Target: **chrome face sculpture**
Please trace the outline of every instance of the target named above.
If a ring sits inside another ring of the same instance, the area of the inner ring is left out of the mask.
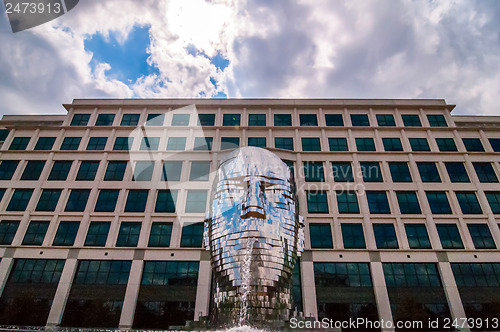
[[[214,279],[212,315],[219,324],[228,324],[236,322],[248,324],[259,324],[272,321],[285,321],[289,319],[291,307],[291,278],[297,256],[303,249],[303,222],[298,213],[298,206],[291,171],[281,159],[269,151],[254,147],[245,147],[236,150],[221,162],[213,185],[209,210],[205,222],[204,244],[206,249],[210,250]]]

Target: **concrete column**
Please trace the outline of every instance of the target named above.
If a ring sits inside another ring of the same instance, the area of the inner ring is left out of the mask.
[[[378,310],[379,318],[380,320],[389,321],[393,321],[389,298],[386,285],[385,280],[382,264],[381,262],[370,262],[371,269],[373,288]],[[383,331],[392,331],[392,329],[387,329]]]
[[[211,264],[209,260],[201,260],[199,264],[199,270],[198,277],[196,298],[194,318],[195,321],[198,321],[201,317],[209,315],[209,311],[211,288]],[[208,252],[205,253],[208,254]]]
[[[314,273],[314,269],[313,262],[311,257],[306,261],[307,255],[311,256],[312,252],[304,252],[301,261],[301,280],[303,304],[304,316],[318,318],[317,309],[316,290],[315,286]]]
[[[141,283],[143,267],[144,260],[133,260],[132,263],[126,291],[119,323],[119,328],[130,328],[132,327],[137,300],[139,293]]]
[[[77,267],[77,259],[67,259],[65,263],[53,301],[53,302],[46,325],[49,326],[56,326],[60,325],[62,319],[66,304],[67,300],[69,296],[72,284]]]
[[[447,298],[450,311],[453,319],[462,319],[466,318],[465,312],[455,280],[451,267],[450,262],[439,262],[438,265],[440,272],[444,291]],[[470,329],[466,328],[465,329],[461,329],[461,331],[470,331]]]
[[[3,288],[4,290],[9,275],[12,268],[14,259],[12,258],[2,258],[2,259],[0,263],[0,297],[3,292]]]

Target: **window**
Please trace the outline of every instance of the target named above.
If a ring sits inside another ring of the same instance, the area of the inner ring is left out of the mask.
[[[314,274],[316,287],[320,287],[324,289],[324,287],[353,287],[357,288],[366,287],[372,288],[372,284],[371,279],[369,265],[368,263],[330,263],[314,262]]]
[[[456,195],[463,214],[482,214],[483,212],[479,203],[476,195],[475,192],[456,192]]]
[[[395,230],[393,224],[389,224],[383,223],[384,224],[377,223],[373,223],[373,227],[377,248],[378,249],[398,249],[399,247],[397,238]]]
[[[7,129],[0,129],[0,141],[4,142],[7,138],[9,133],[9,130]]]
[[[140,234],[141,226],[141,222],[121,222],[118,238],[116,243],[116,247],[137,247],[138,242]]]
[[[248,126],[266,126],[266,114],[249,114],[248,121]]]
[[[389,168],[393,182],[412,182],[412,179],[408,165],[406,162],[389,162]]]
[[[194,142],[194,146],[193,150],[196,151],[211,151],[212,149],[213,141],[213,137],[196,137]]]
[[[123,126],[137,126],[140,118],[140,114],[123,114],[122,119],[120,125]]]
[[[55,142],[56,137],[40,137],[37,142],[35,146],[34,150],[41,150],[45,151],[52,150],[52,148]]]
[[[95,126],[112,126],[115,116],[114,114],[99,114],[96,121]]]
[[[478,138],[463,138],[462,140],[464,144],[467,151],[470,152],[483,152],[485,151],[480,139]]]
[[[344,191],[337,191],[336,194],[339,213],[344,214],[358,214],[359,212],[359,207],[356,192],[352,191],[348,191],[342,190]]]
[[[113,148],[114,151],[129,151],[133,143],[133,137],[116,137]]]
[[[9,148],[10,151],[15,151],[26,150],[28,143],[29,145],[30,137],[15,137],[12,141],[12,142]]]
[[[349,162],[334,162],[336,163],[332,163],[332,170],[335,183],[336,182],[352,182],[354,181],[351,163]]]
[[[427,115],[427,118],[431,127],[447,127],[447,123],[444,116],[442,115]]]
[[[33,189],[15,189],[11,199],[7,208],[7,211],[25,211],[32,195],[33,191]]]
[[[239,137],[222,137],[221,140],[221,150],[231,149],[235,149],[239,147]]]
[[[45,165],[45,161],[39,160],[35,161],[28,161],[28,162],[23,173],[21,177],[21,180],[29,180],[36,181],[38,180]]]
[[[443,191],[427,191],[426,193],[427,199],[431,209],[432,214],[451,214],[452,212],[448,200],[446,193]]]
[[[391,213],[389,204],[386,193],[385,191],[366,191],[366,194],[369,207],[370,213],[375,214],[389,214]]]
[[[99,165],[99,161],[82,161],[80,165],[80,167],[76,177],[76,181],[93,181],[95,178]]]
[[[127,165],[127,161],[109,161],[108,164],[104,177],[104,181],[123,181],[124,175]]]
[[[119,193],[119,189],[101,189],[97,200],[94,212],[114,212]]]
[[[61,221],[60,223],[54,239],[53,246],[73,246],[79,227],[79,221]]]
[[[459,231],[456,224],[437,224],[436,226],[443,249],[463,249],[464,247],[463,243],[461,239]]]
[[[376,150],[373,138],[355,138],[356,146],[358,151],[376,151]]]
[[[370,124],[369,119],[367,114],[350,114],[352,126],[370,126]]]
[[[65,261],[63,260],[52,260],[30,259],[16,259],[14,265],[9,282],[10,281],[22,284],[45,284],[44,286],[40,285],[36,288],[47,287],[47,284],[58,284],[60,276],[61,276]]]
[[[107,142],[107,137],[91,137],[89,140],[86,151],[88,151],[94,150],[99,151],[104,150]]]
[[[464,183],[470,182],[469,178],[463,163],[461,162],[445,162],[445,166],[449,175],[451,182],[455,182]]]
[[[348,146],[347,139],[345,138],[328,138],[329,146],[330,151],[348,151]]]
[[[300,126],[318,126],[317,114],[299,114]]]
[[[302,150],[305,151],[321,151],[321,147],[320,140],[319,138],[312,138],[308,137],[310,138],[302,138]]]
[[[492,148],[494,152],[500,152],[500,138],[490,138],[489,141]]]
[[[2,220],[0,223],[0,245],[11,245],[16,233],[20,223],[19,221],[6,220]]]
[[[441,179],[437,168],[435,163],[433,162],[417,162],[417,166],[422,182],[441,182]]]
[[[325,114],[325,121],[327,126],[344,126],[343,118],[342,114]]]
[[[224,114],[223,117],[223,126],[240,126],[241,115],[239,114]]]
[[[329,212],[327,195],[326,191],[306,191],[307,201],[308,213],[314,214],[321,213],[327,213]]]
[[[164,114],[148,114],[146,124],[144,125],[149,126],[163,126],[164,120]]]
[[[491,192],[485,192],[487,199],[491,209],[494,214],[500,214],[500,192],[493,192],[489,191]]]
[[[0,202],[1,202],[4,196],[6,189],[0,189]]]
[[[341,227],[344,249],[366,249],[365,239],[362,224],[358,223],[341,223]]]
[[[74,151],[78,150],[82,137],[65,137],[61,145],[60,150],[69,151]]]
[[[292,121],[291,114],[274,114],[274,126],[292,126]]]
[[[428,235],[426,227],[424,224],[405,224],[405,228],[409,245],[411,249],[432,249],[431,244]]]
[[[3,160],[0,165],[0,180],[11,180],[19,163],[19,161],[15,160]]]
[[[215,124],[215,114],[198,114],[198,125],[205,126],[214,126]]]
[[[191,114],[174,114],[172,118],[172,126],[187,126],[189,125],[190,115]]]
[[[400,209],[401,214],[421,214],[421,211],[416,192],[410,191],[397,191],[396,193],[398,202]]]
[[[266,142],[266,137],[249,137],[248,140],[248,146],[260,147],[261,148],[266,148],[267,143]]]
[[[430,148],[430,147],[426,138],[409,138],[410,145],[413,152],[422,152],[420,151],[426,152],[431,151]]]
[[[401,116],[405,127],[421,127],[422,125],[420,120],[419,115],[413,114],[406,114]]]
[[[469,288],[474,291],[469,293],[476,299],[478,288],[483,288],[495,287],[496,290],[500,284],[500,263],[452,263],[451,265],[458,288]]]
[[[65,210],[67,212],[82,212],[85,210],[90,193],[90,189],[72,189],[66,205]]]
[[[360,162],[360,166],[364,182],[383,182],[383,178],[379,162]]]
[[[198,223],[194,223],[189,225],[184,225],[182,228],[181,243],[180,247],[201,247],[203,240],[204,225],[203,221]]]
[[[36,207],[36,211],[50,212],[55,210],[56,207],[60,197],[62,190],[58,189],[43,189],[40,198]]]
[[[127,285],[131,266],[131,261],[111,260],[81,260],[79,263],[76,275],[74,279],[74,284],[81,285]]]
[[[209,179],[210,167],[210,161],[193,161],[192,163],[191,161],[191,166],[190,181],[208,181]]]
[[[70,124],[72,126],[85,126],[87,125],[90,118],[90,114],[74,114],[74,115]]]
[[[125,207],[125,212],[144,212],[145,210],[146,205],[149,191],[147,190],[129,190],[127,201]]]
[[[473,162],[473,166],[475,170],[479,180],[482,183],[497,183],[499,182],[495,172],[490,162]]]
[[[477,249],[496,249],[496,246],[489,228],[487,224],[469,224],[467,225],[475,247]]]
[[[387,287],[399,289],[406,288],[414,288],[418,289],[431,288],[440,288],[442,287],[438,271],[435,264],[429,263],[383,263],[383,268]]]
[[[155,208],[155,212],[160,213],[175,213],[176,211],[176,207],[177,191],[173,190],[158,190],[157,199]]]
[[[291,137],[276,137],[275,140],[275,148],[280,149],[290,150],[293,151],[294,149],[294,145],[293,138]]]
[[[436,138],[436,142],[438,146],[440,152],[454,152],[458,151],[455,143],[453,138]]]
[[[133,181],[151,181],[154,169],[154,161],[137,161],[135,167],[133,177]]]
[[[324,176],[323,163],[321,162],[304,162],[304,167],[305,181],[308,182],[324,182],[325,180]]]
[[[331,231],[331,227],[329,223],[309,223],[310,236],[311,248],[333,248],[332,236]]]
[[[164,161],[163,165],[162,174],[162,181],[180,181],[182,168],[182,161]]]
[[[148,151],[146,150],[153,151],[157,151],[158,149],[160,137],[143,137],[142,142],[141,140],[140,150],[143,151]]]
[[[185,212],[190,213],[202,213],[206,211],[206,209],[207,191],[203,190],[189,190],[187,194],[186,206],[185,207]]]
[[[50,173],[48,177],[49,182],[50,181],[66,181],[69,172],[72,165],[72,161],[55,161],[53,165]]]
[[[144,271],[142,281],[142,285],[169,286],[196,286],[198,281],[199,262],[189,261],[144,261]]]
[[[26,245],[41,246],[45,237],[49,225],[49,221],[31,221],[26,232],[23,240],[22,245]]]
[[[151,247],[169,247],[171,238],[173,223],[169,222],[153,222],[151,228],[148,246]]]
[[[102,221],[92,221],[89,226],[89,227],[85,241],[84,246],[104,247],[106,243],[110,227],[110,222]]]
[[[396,126],[394,118],[395,117],[391,114],[377,114],[376,117],[378,125],[379,126],[387,126],[392,127]]]
[[[403,151],[403,148],[401,142],[399,138],[382,138],[383,143],[384,147],[384,150],[390,152],[399,151]]]

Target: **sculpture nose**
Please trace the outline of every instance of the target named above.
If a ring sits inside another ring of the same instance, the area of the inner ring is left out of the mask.
[[[264,193],[262,189],[262,184],[258,181],[250,181],[248,184],[248,191],[246,196],[243,202],[242,207],[241,218],[248,218],[252,217],[259,218],[265,218],[266,216],[264,208],[264,199],[265,201]]]

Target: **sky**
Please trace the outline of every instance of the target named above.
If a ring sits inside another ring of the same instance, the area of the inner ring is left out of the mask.
[[[359,0],[355,1],[303,0],[82,0],[73,10],[55,20],[25,31],[13,33],[2,5],[0,20],[0,114],[65,114],[62,103],[70,103],[75,98],[397,98],[441,98],[457,106],[453,114],[500,115],[500,0],[448,0],[437,1]]]

